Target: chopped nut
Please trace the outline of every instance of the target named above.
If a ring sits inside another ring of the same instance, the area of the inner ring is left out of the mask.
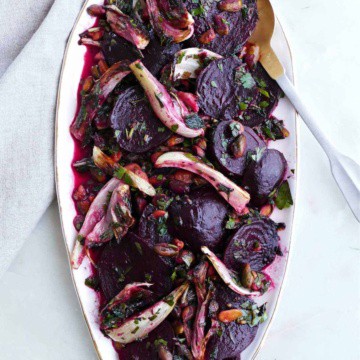
[[[94,82],[93,83],[93,79],[92,76],[88,76],[85,80],[83,84],[83,86],[82,90],[87,93],[90,92],[90,91],[92,87]]]
[[[184,138],[179,136],[173,135],[173,137],[172,135],[168,141],[167,140],[167,145],[171,147],[175,146],[184,142]]]
[[[100,60],[98,64],[99,69],[102,75],[103,74],[109,69],[107,68],[109,68],[105,60]]]
[[[290,135],[289,131],[285,128],[281,128],[283,129],[281,130],[284,137],[285,138],[289,136]]]
[[[225,18],[220,15],[215,15],[214,18],[214,28],[216,33],[223,36],[226,35],[228,35],[229,31],[228,23],[227,22]]]
[[[210,28],[212,29],[210,29],[201,35],[200,36],[198,39],[199,42],[203,44],[207,44],[214,40],[216,36],[214,29]]]
[[[241,282],[243,286],[250,289],[254,281],[254,278],[253,273],[251,270],[250,264],[246,264],[243,269],[241,278]]]
[[[246,137],[244,134],[240,134],[234,141],[230,146],[233,156],[237,159],[244,156],[247,146],[247,142]]]
[[[105,10],[101,5],[97,5],[96,4],[89,6],[87,9],[87,13],[91,16],[95,16],[97,17],[105,14]]]
[[[223,0],[219,2],[218,5],[219,10],[230,12],[237,12],[241,10],[242,6],[242,0]]]
[[[168,215],[167,211],[161,210],[157,210],[153,212],[152,215],[155,219],[157,219],[161,217],[166,217]]]
[[[184,327],[182,323],[178,321],[177,321],[173,324],[173,328],[176,335],[180,335],[184,333]]]
[[[177,256],[179,252],[178,248],[174,245],[166,243],[159,243],[154,245],[154,250],[158,255],[166,257],[172,257]]]
[[[92,65],[91,72],[92,76],[96,79],[100,78],[101,77],[101,73],[99,68],[98,65],[94,65],[93,67]]]
[[[264,205],[261,209],[260,212],[261,215],[269,217],[272,213],[274,209],[274,206],[270,204],[266,204],[268,205]]]
[[[223,322],[224,323],[229,323],[236,320],[240,317],[242,316],[242,311],[237,309],[231,309],[229,310],[225,310],[220,312],[218,316],[219,321]]]

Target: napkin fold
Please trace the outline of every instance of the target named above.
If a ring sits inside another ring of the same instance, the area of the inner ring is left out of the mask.
[[[0,276],[3,274],[55,196],[53,156],[55,108],[59,75],[66,42],[77,15],[84,1],[80,0],[12,0],[1,3],[0,18],[1,39],[0,52],[0,197]]]

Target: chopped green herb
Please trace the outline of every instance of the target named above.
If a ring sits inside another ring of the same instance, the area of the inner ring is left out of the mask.
[[[99,280],[97,276],[89,276],[89,277],[85,279],[85,285],[95,290],[97,290],[99,286]]]
[[[142,254],[143,256],[143,251],[140,243],[139,242],[135,242],[135,245],[137,249],[141,256]]]
[[[259,103],[260,108],[267,108],[269,106],[269,102],[265,101],[263,101]]]
[[[200,16],[204,14],[205,12],[205,10],[203,6],[201,4],[199,7],[192,10],[191,9],[191,14],[194,16]]]
[[[167,344],[167,341],[161,338],[158,339],[154,341],[154,346],[157,347],[161,345],[163,346],[167,346],[168,342]]]
[[[230,230],[235,228],[236,227],[236,223],[235,218],[229,217],[228,221],[226,223],[225,227],[226,229],[230,229]]]
[[[176,132],[178,130],[179,126],[180,125],[174,124],[176,125],[172,125],[170,129],[172,130],[170,131]]]
[[[179,56],[177,58],[176,63],[179,64],[181,63],[185,55],[185,54],[184,50],[183,52],[180,52]]]
[[[211,82],[211,86],[215,88],[217,88],[218,87],[216,82],[214,80],[212,81]]]
[[[152,275],[147,273],[146,272],[145,277],[146,282],[151,282],[152,278]]]
[[[282,184],[279,188],[275,201],[276,206],[281,210],[287,208],[288,208],[293,205],[293,201],[288,181],[286,181],[282,183]]]
[[[165,132],[166,128],[164,127],[158,127],[157,131],[161,133]]]

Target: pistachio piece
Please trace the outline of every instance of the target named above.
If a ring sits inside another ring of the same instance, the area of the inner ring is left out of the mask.
[[[235,309],[231,309],[229,310],[225,310],[220,312],[218,316],[218,320],[221,322],[225,323],[229,323],[234,321],[236,320],[243,315],[243,312],[241,310]]]
[[[241,10],[242,6],[242,0],[223,0],[219,2],[218,5],[219,10],[230,12],[237,12]]]
[[[243,157],[245,153],[247,146],[247,142],[246,137],[244,134],[240,134],[233,142],[230,146],[231,151],[233,156],[237,159]]]
[[[241,278],[241,282],[243,286],[249,289],[251,288],[254,282],[254,278],[253,273],[251,270],[250,264],[245,264],[245,265],[242,271]]]

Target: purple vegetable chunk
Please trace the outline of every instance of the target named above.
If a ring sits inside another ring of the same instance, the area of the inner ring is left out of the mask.
[[[155,148],[167,140],[171,136],[172,132],[166,128],[156,116],[151,107],[143,91],[140,86],[134,86],[123,91],[118,98],[111,115],[111,125],[115,132],[116,138],[121,148],[133,153],[144,153]]]
[[[102,51],[108,64],[110,65],[118,61],[127,59],[132,62],[138,59],[141,59],[143,63],[153,75],[158,75],[163,67],[172,60],[174,54],[181,49],[181,44],[166,44],[162,45],[159,39],[155,35],[153,31],[150,31],[150,35],[151,41],[145,49],[140,52],[134,45],[112,32],[106,32],[101,43]]]
[[[254,220],[249,224],[242,226],[234,235],[230,240],[224,254],[224,264],[230,269],[239,272],[245,264],[250,264],[251,269],[255,271],[259,271],[273,262],[279,249],[279,236],[277,232],[277,225],[271,219],[263,218],[262,219]]]
[[[258,155],[255,154],[256,160],[252,160],[246,169],[242,181],[242,185],[251,195],[251,202],[254,206],[259,207],[265,204],[268,200],[269,196],[272,192],[275,189],[280,185],[284,178],[287,168],[287,163],[283,154],[277,150],[273,149],[265,149],[262,154]]]
[[[190,249],[195,251],[199,251],[201,246],[205,245],[212,249],[216,249],[220,244],[225,234],[225,230],[224,223],[229,209],[225,200],[213,189],[209,187],[203,187],[193,191],[187,196],[182,197],[181,200],[175,200],[169,207],[169,232],[175,237],[185,242]]]
[[[258,91],[254,80],[246,68],[246,66],[238,57],[230,57],[225,59],[214,60],[201,72],[197,80],[197,90],[199,106],[205,114],[220,120],[230,120],[240,115],[242,107],[252,102]]]
[[[152,246],[158,243],[169,243],[174,238],[168,233],[165,222],[167,220],[162,217],[155,219],[152,215],[155,210],[156,212],[156,208],[153,204],[148,204],[144,210],[140,219],[138,229],[138,235],[142,238],[148,240],[150,245]]]
[[[222,325],[221,336],[214,334],[210,339],[207,348],[205,359],[207,360],[214,359],[218,360],[239,359],[241,352],[245,350],[251,343],[254,339],[258,330],[258,326],[251,327],[247,324],[241,325],[235,321]],[[221,285],[217,285],[217,289],[215,299],[219,306],[219,311],[229,310],[228,304],[231,304],[231,308],[237,309],[241,309],[241,305],[247,302],[252,303],[254,302],[247,297],[239,295],[233,292],[225,286]]]
[[[254,103],[252,107],[251,105],[248,110],[246,110],[242,117],[243,118],[242,123],[247,126],[252,127],[258,126],[265,120],[271,116],[278,104],[280,98],[282,97],[283,93],[277,82],[270,77],[260,63],[257,63],[253,70],[250,71],[256,83],[260,90]]]
[[[101,289],[108,300],[114,297],[127,284],[134,282],[141,282],[146,281],[155,284],[150,288],[157,296],[169,293],[172,287],[171,275],[173,270],[171,264],[155,253],[151,246],[149,246],[149,241],[141,238],[134,233],[130,232],[121,242],[120,244],[110,243],[106,246],[97,265]]]
[[[156,328],[151,332],[150,332],[149,336],[141,341],[134,342],[126,345],[125,347],[119,348],[117,350],[120,359],[128,360],[153,359],[159,359],[158,352],[159,346],[165,346],[170,353],[174,352],[175,343],[174,339],[175,335],[172,327],[168,321],[164,321]]]
[[[255,28],[258,18],[256,4],[256,0],[243,0],[243,6],[241,10],[237,12],[229,12],[218,10],[218,1],[205,0],[200,3],[190,0],[186,0],[185,4],[188,10],[193,14],[195,19],[194,30],[194,36],[188,40],[189,47],[203,47],[224,56],[228,56],[239,52]],[[222,17],[224,22],[227,26],[230,32],[226,35],[221,35],[217,34],[215,38],[210,42],[205,44],[201,42],[201,36],[209,30],[216,28],[216,14]]]
[[[247,159],[247,155],[249,151],[255,151],[256,148],[262,148],[267,146],[262,139],[249,127],[245,127],[243,134],[246,139],[245,143],[246,145],[244,153],[241,157],[236,158],[232,152],[231,147],[232,145],[239,135],[235,125],[239,123],[231,121],[223,121],[218,124],[211,137],[209,152],[210,157],[222,172],[228,175],[242,176],[245,170]]]

